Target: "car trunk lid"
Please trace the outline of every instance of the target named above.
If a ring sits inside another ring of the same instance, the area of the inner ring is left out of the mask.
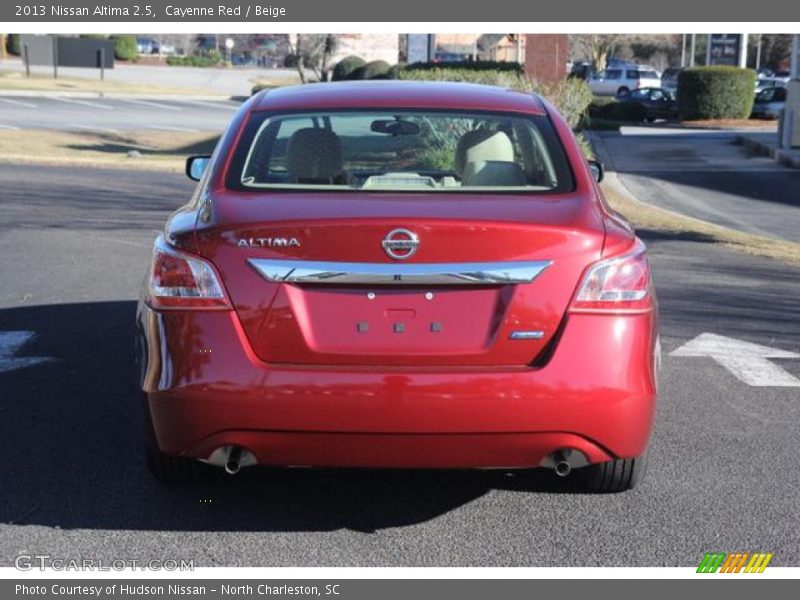
[[[261,196],[230,193],[218,206],[209,225],[198,227],[198,249],[218,267],[248,340],[256,356],[265,362],[311,365],[363,366],[501,366],[530,364],[554,337],[585,266],[600,257],[604,231],[598,211],[575,197],[523,197],[439,198],[372,194],[357,198],[322,194],[265,194]],[[386,249],[386,239],[407,240],[410,233],[419,243],[409,257],[407,248],[399,248],[399,259]]]

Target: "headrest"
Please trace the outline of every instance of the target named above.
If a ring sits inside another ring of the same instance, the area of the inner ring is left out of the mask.
[[[517,162],[501,161],[475,161],[466,163],[462,177],[462,186],[525,186],[527,182],[525,174],[521,166]]]
[[[341,174],[343,167],[343,160],[341,143],[339,137],[329,129],[305,128],[294,132],[289,139],[287,147],[287,155],[288,171],[293,180],[331,180]]]
[[[514,156],[513,145],[507,134],[501,131],[479,130],[473,130],[463,135],[457,144],[455,160],[455,173],[462,177],[465,166],[468,162],[487,161],[503,161],[514,162]]]

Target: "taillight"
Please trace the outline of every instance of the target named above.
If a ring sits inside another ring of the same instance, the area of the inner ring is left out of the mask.
[[[595,311],[612,312],[646,310],[652,306],[652,285],[649,265],[644,244],[638,238],[633,250],[620,256],[602,260],[592,265],[585,273],[571,307],[571,311]]]
[[[155,243],[152,266],[149,279],[149,302],[152,307],[158,309],[229,309],[230,305],[214,268],[207,262],[197,257],[178,251],[166,243],[160,236]]]

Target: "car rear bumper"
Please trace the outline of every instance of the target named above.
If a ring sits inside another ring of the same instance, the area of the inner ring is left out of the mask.
[[[646,449],[652,429],[656,398],[657,326],[655,312],[624,315],[570,314],[554,350],[545,363],[536,367],[449,368],[437,367],[317,367],[265,364],[252,353],[235,312],[154,311],[143,304],[138,315],[141,335],[142,380],[157,446],[162,453],[205,459],[218,447],[237,444],[255,454],[259,464],[305,466],[401,467],[537,467],[554,451],[566,448],[578,450],[591,462],[638,456]]]

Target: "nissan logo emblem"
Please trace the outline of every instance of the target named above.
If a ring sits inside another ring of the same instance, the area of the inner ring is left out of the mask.
[[[382,246],[387,255],[392,258],[398,260],[404,260],[409,258],[415,254],[419,246],[419,240],[416,234],[406,229],[399,228],[390,231],[382,241]]]

